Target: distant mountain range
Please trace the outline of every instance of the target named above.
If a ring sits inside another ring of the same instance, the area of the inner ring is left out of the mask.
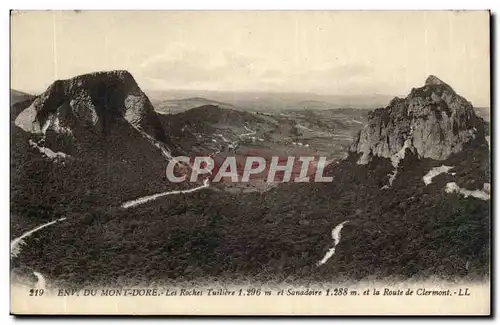
[[[221,102],[200,97],[192,97],[188,98],[166,100],[157,100],[152,102],[157,112],[165,114],[174,114],[182,112],[198,107],[209,105],[216,106],[221,108],[225,108],[234,109],[232,105],[225,103]]]
[[[491,118],[491,111],[490,107],[474,107],[476,114],[482,118],[487,122],[489,123]]]
[[[34,97],[34,95],[31,95],[27,93],[13,89],[11,89],[10,94],[10,99],[11,105],[15,104],[17,103]]]
[[[173,90],[169,91],[147,91],[148,95],[151,99],[153,103],[159,104],[163,111],[163,106],[184,107],[189,106],[189,102],[196,102],[206,104],[216,104],[221,101],[223,106],[235,107],[246,110],[274,112],[288,110],[319,109],[346,108],[356,108],[371,109],[383,106],[393,97],[388,95],[334,95],[322,95],[307,93],[281,93],[259,92],[235,92],[213,91],[196,91]]]

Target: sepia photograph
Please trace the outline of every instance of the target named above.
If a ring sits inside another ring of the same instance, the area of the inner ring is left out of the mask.
[[[308,10],[243,11],[14,10],[10,11],[10,312],[15,315],[37,314],[190,315],[490,315],[491,225],[490,11],[360,11]]]

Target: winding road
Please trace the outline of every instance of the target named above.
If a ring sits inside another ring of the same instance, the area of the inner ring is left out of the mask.
[[[32,273],[37,277],[37,281],[38,280],[35,286],[36,289],[46,289],[46,281],[44,277],[41,273],[35,271],[35,272]]]
[[[204,180],[204,184],[198,187],[192,189],[186,190],[165,192],[143,197],[123,203],[122,206],[124,208],[128,208],[136,206],[158,198],[163,196],[177,194],[187,193],[191,193],[209,187],[210,183],[208,178]],[[24,233],[20,236],[12,240],[10,246],[11,254],[11,258],[16,257],[20,254],[22,247],[26,242],[23,240],[42,229],[58,222],[66,220],[66,218],[60,218],[36,227]],[[40,272],[34,271],[33,273],[38,279],[36,286],[37,289],[45,289],[47,282],[45,278]]]
[[[255,135],[256,133],[257,132],[250,129],[245,125],[244,127],[245,129],[246,130],[250,132],[242,134],[241,133],[240,137],[244,136]]]
[[[21,251],[22,245],[26,245],[24,239],[44,228],[54,224],[58,222],[66,220],[66,218],[62,218],[46,223],[35,228],[22,234],[21,236],[16,238],[11,241],[11,259],[18,256]],[[44,277],[40,272],[34,271],[33,273],[37,278],[37,282],[35,286],[36,289],[46,289],[46,281]]]
[[[204,184],[198,187],[193,188],[188,190],[181,190],[165,192],[159,193],[152,195],[147,196],[128,201],[122,204],[121,207],[125,208],[125,209],[137,206],[164,196],[176,194],[180,194],[191,193],[209,187],[210,183],[208,178],[204,180]]]
[[[349,222],[349,220],[347,220],[339,224],[332,230],[331,234],[332,238],[334,241],[334,245],[328,251],[325,255],[317,264],[317,266],[320,266],[326,263],[335,253],[335,247],[339,244],[341,237],[341,231],[345,224]]]
[[[58,222],[66,220],[66,218],[61,218],[44,224],[24,233],[19,237],[18,237],[11,241],[11,258],[13,257],[17,257],[21,250],[21,246],[25,244],[24,239],[30,236],[34,233],[42,229]]]

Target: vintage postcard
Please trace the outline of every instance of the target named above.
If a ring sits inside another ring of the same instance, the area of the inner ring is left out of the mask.
[[[220,315],[490,315],[491,175],[490,152],[490,12],[477,11],[12,11],[11,15],[10,160],[10,266],[11,314]]]

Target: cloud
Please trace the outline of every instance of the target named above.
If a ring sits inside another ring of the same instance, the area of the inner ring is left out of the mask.
[[[343,65],[334,67],[325,71],[325,73],[338,78],[346,79],[363,78],[371,75],[374,71],[373,67],[369,65],[363,64],[356,64]]]
[[[216,53],[197,50],[187,48],[181,45],[171,46],[161,54],[153,55],[141,63],[140,68],[140,73],[142,77],[147,79],[158,85],[162,85],[178,88],[201,87],[215,88],[226,87],[229,85],[238,85],[242,86],[253,79],[257,74],[256,69],[255,58],[251,58],[245,55],[230,51],[220,51]]]
[[[285,71],[274,69],[265,70],[260,76],[260,81],[268,88],[273,86],[281,90],[292,91],[328,93],[360,92],[367,91],[374,91],[373,84],[377,82],[374,77],[374,67],[367,65],[359,64],[336,65],[332,65],[320,68],[298,71],[293,71],[286,73]]]
[[[264,71],[260,76],[262,79],[267,80],[281,79],[284,77],[284,73],[282,71],[275,69],[268,69]]]
[[[373,67],[365,64],[349,64],[326,67],[321,69],[314,69],[302,72],[295,75],[297,77],[309,82],[314,81],[328,81],[351,82],[357,79],[371,78],[374,71]]]
[[[194,83],[205,82],[212,82],[218,79],[217,75],[221,72],[219,67],[210,64],[209,60],[200,52],[180,47],[175,49],[166,51],[163,53],[152,56],[145,60],[140,66],[142,76],[157,81],[162,81],[169,84],[189,85]]]
[[[263,57],[257,57],[225,49],[216,52],[200,49],[188,48],[181,44],[173,44],[162,53],[151,56],[142,62],[140,74],[155,88],[199,89],[216,90],[252,90],[326,92],[349,92],[361,88],[373,81],[374,68],[368,64],[356,63],[339,65],[334,59],[331,63],[322,63],[321,68],[307,69],[305,65],[299,63],[294,66],[289,62],[273,62]]]
[[[198,66],[191,63],[188,63],[182,60],[170,60],[166,59],[157,61],[153,64],[148,65],[142,72],[145,77],[169,83],[176,83],[180,85],[188,85],[193,83],[206,82],[215,82],[225,74],[218,68]]]

